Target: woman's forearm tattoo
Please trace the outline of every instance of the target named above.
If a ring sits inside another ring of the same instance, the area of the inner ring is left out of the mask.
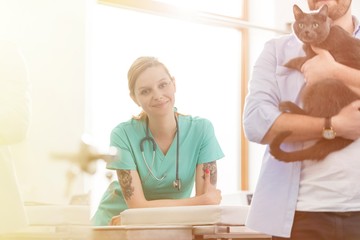
[[[204,176],[203,174],[203,179],[205,179],[205,173],[207,169],[210,171],[210,181],[212,185],[216,185],[217,181],[217,170],[216,161],[212,161],[214,162],[204,163],[203,166],[203,170]]]
[[[125,199],[128,200],[132,198],[134,191],[134,187],[130,184],[132,184],[132,178],[130,172],[130,170],[118,170],[117,172],[118,176],[118,180],[122,189],[122,192]]]

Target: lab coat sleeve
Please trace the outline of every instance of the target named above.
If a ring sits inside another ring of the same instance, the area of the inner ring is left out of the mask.
[[[256,62],[253,69],[252,77],[249,83],[248,95],[246,96],[243,120],[244,131],[247,138],[251,141],[258,143],[260,143],[264,136],[276,119],[281,113],[278,108],[280,100],[280,94],[276,79],[277,64],[275,43],[272,41],[268,41]]]

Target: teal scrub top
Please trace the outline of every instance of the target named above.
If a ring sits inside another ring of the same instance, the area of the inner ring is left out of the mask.
[[[176,177],[176,165],[177,139],[176,135],[166,155],[157,147],[155,151],[155,159],[152,164],[153,149],[151,141],[144,141],[144,148],[145,160],[142,156],[140,148],[140,142],[146,135],[146,124],[144,120],[140,120],[132,119],[126,122],[121,123],[112,130],[111,137],[111,146],[117,147],[119,154],[117,160],[107,164],[107,168],[115,170],[119,169],[132,170],[137,170],[141,179],[145,198],[148,200],[163,199],[173,199],[190,198],[195,181],[196,165],[214,161],[224,157],[224,155],[215,135],[213,125],[209,120],[202,118],[183,115],[178,115],[179,130],[177,134],[179,134],[179,167],[178,172],[181,183],[181,189],[179,190],[173,187],[173,182]],[[124,210],[128,208],[122,194],[118,181],[113,181],[104,194],[97,210],[92,220],[94,225],[108,225],[112,217],[119,214]],[[154,175],[159,179],[165,176],[160,182],[152,176],[144,161],[148,162],[147,163]],[[152,137],[151,131],[149,129],[149,136]]]

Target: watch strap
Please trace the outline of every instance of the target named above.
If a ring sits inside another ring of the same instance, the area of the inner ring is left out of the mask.
[[[325,120],[324,129],[331,129],[332,128],[331,123],[331,117],[326,117]]]

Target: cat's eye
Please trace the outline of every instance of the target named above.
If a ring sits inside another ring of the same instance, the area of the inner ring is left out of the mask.
[[[319,24],[318,23],[314,23],[313,22],[312,27],[315,28],[319,27]]]
[[[299,23],[298,26],[298,27],[302,29],[303,27],[304,29],[304,24],[303,23]]]

